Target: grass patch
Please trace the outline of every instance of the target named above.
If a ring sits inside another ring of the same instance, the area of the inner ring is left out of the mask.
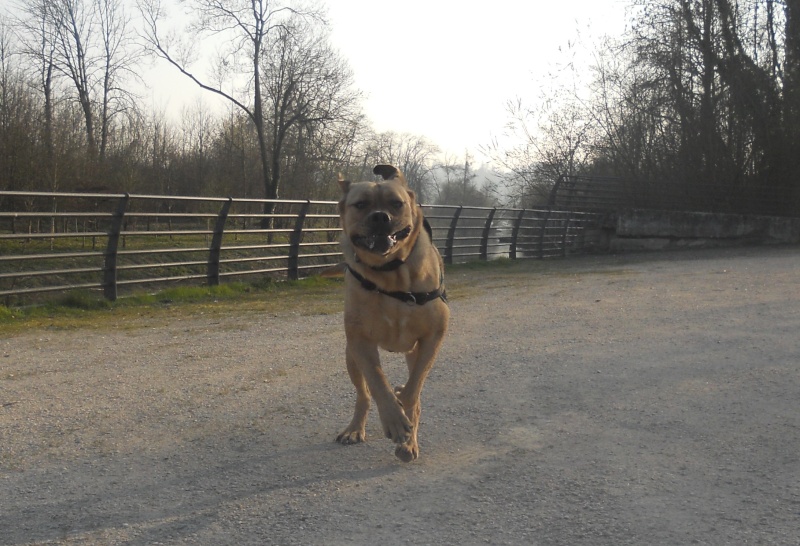
[[[83,291],[72,291],[57,300],[51,307],[57,308],[61,307],[69,309],[87,310],[102,309],[107,309],[111,307],[111,303],[104,299],[99,297],[95,294]]]
[[[279,281],[266,277],[252,283],[232,282],[214,286],[175,286],[153,293],[138,293],[122,297],[113,303],[105,300],[99,292],[72,292],[53,302],[43,305],[16,308],[0,306],[0,335],[20,333],[39,328],[64,329],[91,328],[137,328],[141,325],[205,315],[241,314],[308,315],[337,313],[343,309],[343,279],[313,276],[299,281]],[[629,274],[628,269],[588,266],[586,261],[496,259],[487,262],[477,261],[446,266],[446,287],[451,301],[476,296],[486,291],[517,286],[528,286],[541,281],[544,276],[555,275],[569,277],[597,273],[616,275]]]
[[[22,307],[8,307],[0,305],[0,334],[20,333],[37,328],[64,329],[89,328],[112,328],[141,319],[170,319],[176,317],[218,313],[245,312],[280,314],[285,313],[306,315],[337,313],[342,307],[341,280],[311,277],[297,281],[277,281],[266,279],[252,284],[237,282],[201,287],[182,286],[169,288],[153,293],[139,293],[108,302],[98,293],[74,291],[46,305]]]
[[[175,317],[232,313],[298,314],[303,315],[336,313],[343,309],[343,279],[312,276],[298,281],[278,281],[266,276],[252,283],[240,282],[224,283],[218,286],[174,286],[151,293],[139,292],[121,297],[113,302],[104,299],[99,291],[72,291],[47,304],[18,307],[0,306],[0,334],[15,334],[38,328],[63,329],[94,328],[136,327],[137,320],[170,320]],[[451,299],[465,297],[481,291],[478,285],[489,279],[524,273],[538,268],[536,264],[505,259],[486,262],[478,261],[447,266],[446,285]]]

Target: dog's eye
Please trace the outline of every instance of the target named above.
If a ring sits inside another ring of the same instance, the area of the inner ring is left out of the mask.
[[[352,205],[354,206],[354,207],[359,210],[363,210],[368,207],[369,203],[366,201],[361,200],[363,201],[358,201]]]
[[[404,202],[400,200],[392,200],[390,204],[392,208],[396,209],[400,209],[404,206]]]

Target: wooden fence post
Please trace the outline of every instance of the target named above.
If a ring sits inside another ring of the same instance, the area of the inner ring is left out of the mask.
[[[124,218],[130,198],[129,194],[126,192],[119,202],[116,210],[112,218],[104,260],[104,279],[103,286],[105,298],[111,301],[117,300],[117,268],[118,246]]]
[[[209,251],[209,258],[207,270],[207,281],[209,286],[215,286],[219,285],[220,279],[220,261],[221,247],[226,221],[233,200],[230,196],[221,208],[217,218]]]

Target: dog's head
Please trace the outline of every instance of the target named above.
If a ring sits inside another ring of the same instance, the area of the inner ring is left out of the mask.
[[[372,264],[378,263],[388,257],[397,255],[415,241],[421,219],[417,206],[415,193],[409,189],[404,176],[397,168],[389,165],[377,165],[372,171],[383,178],[383,182],[351,182],[340,177],[338,181],[343,193],[339,206],[341,222],[345,236],[352,246],[355,252],[364,262]]]

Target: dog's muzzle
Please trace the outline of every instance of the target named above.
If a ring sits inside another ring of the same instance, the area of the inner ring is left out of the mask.
[[[392,234],[375,233],[368,235],[355,235],[351,237],[352,243],[356,246],[375,253],[384,254],[391,250],[398,242],[407,238],[410,234],[411,230],[411,226],[409,226]]]

